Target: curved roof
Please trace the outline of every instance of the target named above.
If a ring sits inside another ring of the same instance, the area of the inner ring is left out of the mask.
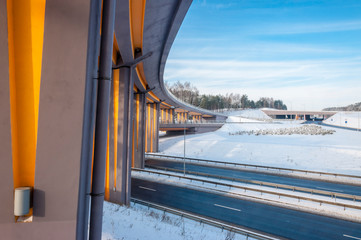
[[[132,62],[134,54],[137,57],[152,52],[151,56],[145,59],[142,63],[138,65],[136,71],[135,84],[140,91],[152,90],[147,95],[148,102],[161,102],[164,107],[178,108],[186,111],[215,116],[224,116],[224,115],[190,105],[179,100],[175,97],[166,89],[163,78],[166,61],[177,33],[193,0],[183,0],[141,1],[132,7],[132,3],[139,1],[133,1],[121,0],[117,6],[115,26],[115,35],[123,62]],[[140,34],[136,27],[141,28],[142,32]]]

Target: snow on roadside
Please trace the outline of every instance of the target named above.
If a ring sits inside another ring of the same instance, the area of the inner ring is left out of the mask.
[[[338,112],[338,113],[323,121],[323,123],[336,126],[347,127],[361,129],[361,113],[359,112]]]
[[[200,240],[239,239],[246,239],[246,237],[229,231],[222,231],[221,229],[204,224],[175,215],[151,208],[138,204],[131,203],[131,207],[122,206],[104,201],[102,240],[117,240],[121,239],[132,240],[144,239],[151,240],[183,240],[185,239],[190,240],[195,239]]]
[[[303,125],[290,122],[285,124],[269,123],[227,123],[221,128],[214,132],[191,135],[186,135],[186,157],[193,157],[220,161],[253,164],[271,166],[340,173],[356,175],[361,175],[361,132],[357,132],[353,131],[328,127],[321,127],[327,130],[337,130],[331,135],[252,135],[240,135],[230,136],[229,133],[240,131],[254,131],[266,129],[270,129],[299,127]],[[160,139],[160,152],[168,155],[183,156],[184,143],[183,136],[167,138]]]

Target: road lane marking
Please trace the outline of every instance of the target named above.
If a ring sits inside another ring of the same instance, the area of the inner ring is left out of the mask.
[[[219,207],[220,207],[232,210],[237,211],[241,212],[240,211],[242,210],[238,209],[229,207],[221,205],[215,204],[213,205]]]
[[[354,239],[361,240],[361,238],[356,237],[344,234],[342,235],[345,237],[346,237]]]
[[[157,191],[155,189],[147,188],[148,187],[139,186],[139,188],[151,191]]]
[[[338,192],[344,192],[341,190],[337,190],[325,188],[320,187],[316,187],[316,188],[326,190]]]

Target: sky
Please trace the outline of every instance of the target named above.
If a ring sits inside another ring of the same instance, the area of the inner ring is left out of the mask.
[[[257,100],[261,97],[270,97],[283,100],[290,110],[320,110],[326,107],[339,106],[344,106],[361,101],[361,0],[246,0],[194,0],[183,22],[172,47],[166,65],[164,79],[171,84],[178,81],[182,82],[189,81],[203,94],[222,94],[231,93],[247,94],[250,99]]]

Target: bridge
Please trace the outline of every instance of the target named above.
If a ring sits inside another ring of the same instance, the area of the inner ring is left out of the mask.
[[[145,164],[145,152],[158,152],[159,130],[166,127],[161,123],[174,124],[173,128],[179,128],[203,126],[214,126],[225,119],[224,115],[191,106],[175,98],[165,87],[163,78],[166,61],[173,42],[190,5],[192,0],[102,0],[61,0],[45,1],[6,0],[0,2],[0,70],[2,78],[0,82],[0,148],[1,154],[0,183],[0,231],[3,239],[79,239],[101,239],[102,227],[102,212],[104,200],[120,204],[129,205],[131,198],[132,185],[136,187],[139,181],[131,179],[131,168],[143,168]],[[195,196],[193,191],[186,191],[177,187],[162,186],[160,197],[171,203],[175,197],[167,194],[171,191],[180,194],[185,191],[188,196]],[[242,201],[253,209],[259,209],[260,205]],[[355,226],[347,221],[345,229]],[[187,206],[196,206],[189,202]],[[301,223],[307,222],[302,218]]]
[[[305,111],[279,110],[263,109],[262,111],[269,116],[275,119],[289,119],[304,120],[321,119],[323,120],[328,118],[332,116],[338,112],[332,111]]]
[[[158,141],[159,121],[167,119],[182,121],[189,118],[199,121],[206,119],[216,120],[221,114],[193,107],[178,100],[165,88],[163,77],[165,65],[170,49],[192,0],[147,1],[143,0],[81,0],[29,1],[9,0],[0,2],[0,71],[2,75],[1,88],[0,147],[2,155],[0,172],[1,188],[0,227],[3,239],[87,239],[89,221],[90,225],[89,239],[100,239],[102,219],[102,207],[104,199],[119,204],[129,204],[131,191],[130,167],[141,167],[144,163],[144,152],[158,152]],[[14,214],[14,192],[16,188],[27,196],[16,200],[28,207],[20,214]],[[90,221],[88,215],[91,210]]]

